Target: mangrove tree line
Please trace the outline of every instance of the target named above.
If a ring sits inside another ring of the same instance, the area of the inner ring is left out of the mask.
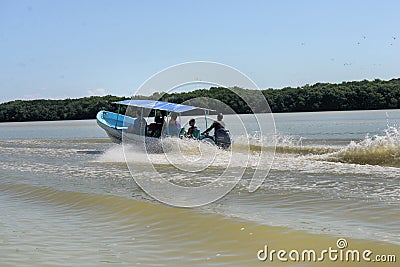
[[[339,84],[325,83],[318,83],[295,88],[287,87],[280,89],[267,89],[262,91],[269,104],[272,112],[300,112],[323,111],[352,110],[387,109],[400,109],[400,79],[392,79],[387,81],[376,79],[372,81],[362,80],[364,81],[343,82]],[[95,96],[75,99],[55,100],[18,100],[0,104],[0,122],[17,121],[36,121],[94,119],[99,110],[117,111],[117,106],[113,102],[129,98],[108,95],[103,97]],[[252,112],[246,103],[236,94],[232,90],[241,91],[255,106],[260,101],[259,96],[252,90],[237,88],[213,87],[209,89],[201,89],[189,92],[166,94],[156,93],[149,97],[137,96],[138,100],[146,98],[177,103],[181,103],[194,98],[204,98],[198,104],[207,108],[206,98],[213,98],[223,102],[237,113],[248,113]],[[255,112],[269,112],[268,107],[262,106]]]

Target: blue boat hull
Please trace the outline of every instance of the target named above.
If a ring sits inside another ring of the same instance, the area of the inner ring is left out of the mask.
[[[121,143],[122,141],[122,130],[127,129],[129,124],[134,122],[134,118],[112,112],[106,111],[101,111],[99,112],[98,112],[96,117],[97,121],[97,124],[103,129],[104,129],[107,134],[113,142],[117,143]],[[124,123],[124,119],[125,121],[125,126]]]
[[[113,143],[121,144],[124,134],[124,139],[127,143],[133,144],[145,147],[146,151],[153,153],[160,153],[165,152],[166,147],[161,145],[161,138],[148,137],[138,135],[126,132],[129,126],[134,124],[135,118],[112,112],[106,111],[99,111],[96,117],[97,123],[107,134]]]

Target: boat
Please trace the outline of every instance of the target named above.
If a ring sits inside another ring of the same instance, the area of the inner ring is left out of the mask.
[[[153,151],[157,152],[166,150],[161,148],[163,138],[170,137],[185,138],[185,126],[178,129],[171,129],[168,125],[169,115],[178,114],[180,119],[181,114],[189,111],[198,110],[204,111],[204,117],[207,126],[207,115],[211,112],[216,112],[214,110],[193,106],[153,100],[125,100],[113,103],[118,105],[118,113],[104,110],[99,111],[96,117],[97,123],[108,135],[112,142],[120,144],[123,139],[135,143],[145,144],[147,151]],[[200,135],[200,130],[190,137],[216,145],[227,150],[231,144],[231,140],[229,131],[225,130],[223,131],[218,131],[215,139],[208,135]],[[142,116],[145,110],[148,114],[159,111],[164,113],[166,120],[165,122],[155,122],[148,124]],[[120,106],[124,106],[136,108],[140,115],[136,118],[122,114],[120,114]]]

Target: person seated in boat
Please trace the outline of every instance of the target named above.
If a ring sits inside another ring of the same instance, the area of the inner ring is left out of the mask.
[[[156,115],[154,119],[154,122],[157,124],[161,124],[161,126],[164,124],[165,120],[165,112],[163,111],[157,110]]]
[[[190,120],[189,121],[189,126],[190,126],[185,134],[185,137],[190,138],[194,138],[199,139],[199,131],[196,125],[195,124],[196,122],[194,118]]]
[[[225,123],[223,121],[223,114],[221,113],[220,112],[217,116],[217,121],[214,121],[212,125],[207,129],[203,132],[202,131],[201,135],[209,134],[207,133],[214,129],[214,136],[213,140],[216,140],[216,137],[218,130],[223,129],[221,130],[225,130]]]
[[[142,117],[141,111],[137,110],[136,113],[135,122],[128,127],[128,132],[138,135],[145,135],[146,133],[147,124],[146,120]]]
[[[168,123],[168,130],[167,134],[171,135],[172,136],[177,136],[179,133],[181,128],[181,124],[178,119],[177,120],[178,114],[176,113],[171,113],[171,115],[170,119]]]
[[[157,130],[157,126],[156,123],[152,123],[148,125],[147,129],[147,133],[146,135],[151,137],[155,137],[154,136]]]
[[[158,138],[161,136],[161,133],[163,129],[165,126],[165,112],[163,111],[157,110],[156,115],[154,119],[154,124],[151,125],[151,131],[150,136]]]

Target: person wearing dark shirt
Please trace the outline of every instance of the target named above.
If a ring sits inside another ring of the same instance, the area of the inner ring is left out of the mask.
[[[223,114],[221,113],[220,112],[217,116],[217,121],[214,121],[212,125],[207,129],[203,132],[200,134],[204,135],[211,131],[213,128],[214,130],[214,139],[215,141],[215,136],[217,131],[220,129],[225,129],[225,124],[222,120],[223,118]]]
[[[197,126],[195,126],[196,121],[194,120],[196,119],[191,119],[189,122],[189,126],[190,126],[187,131],[186,133],[186,137],[191,138],[199,138],[195,136],[195,131],[198,130]]]
[[[163,111],[157,110],[156,115],[154,119],[154,125],[152,125],[152,127],[151,136],[154,137],[158,138],[160,137],[162,132],[165,125],[165,112]]]
[[[158,110],[154,120],[156,124],[160,124],[163,125],[165,120],[165,116],[164,112]]]

